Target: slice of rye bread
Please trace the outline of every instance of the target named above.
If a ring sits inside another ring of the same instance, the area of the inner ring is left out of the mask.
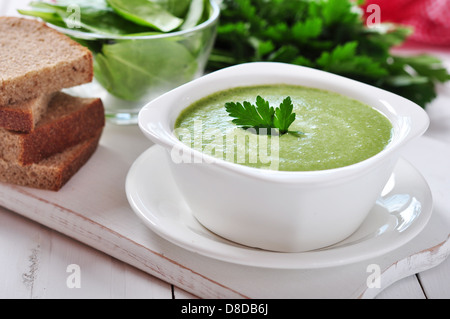
[[[63,34],[36,20],[16,17],[0,17],[0,107],[37,97],[41,94],[56,92],[64,88],[72,87],[91,82],[93,78],[93,57],[91,52],[85,47]]]
[[[105,125],[105,119],[103,103],[100,98],[86,98],[74,97],[58,91],[53,97],[49,103],[47,111],[38,123],[33,131],[29,133],[21,133],[0,129],[0,157],[7,161],[15,161],[23,165],[27,165],[38,162],[54,154],[61,152],[67,148],[75,145],[95,135],[98,129]]]
[[[32,131],[37,123],[45,113],[49,102],[53,95],[54,94],[42,94],[38,97],[6,106],[0,108],[0,128],[4,128],[8,130],[19,132],[28,133]]]
[[[90,158],[97,148],[103,128],[96,131],[95,136],[76,145],[65,150],[64,152],[56,154],[38,163],[26,166],[22,166],[17,162],[11,162],[0,159],[0,181],[6,183],[53,191],[59,191],[79,170]]]

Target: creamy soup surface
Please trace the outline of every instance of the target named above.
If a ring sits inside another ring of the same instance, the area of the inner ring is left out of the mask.
[[[285,171],[308,171],[332,169],[358,163],[377,154],[387,146],[391,139],[392,125],[388,119],[378,111],[356,100],[333,92],[300,86],[280,84],[235,88],[215,93],[192,104],[181,113],[175,124],[175,131],[182,142],[212,156],[236,163],[257,168]],[[256,134],[253,129],[246,130],[234,124],[225,107],[226,102],[249,102],[255,105],[257,96],[261,96],[275,108],[279,106],[283,99],[290,95],[297,118],[288,130],[303,132],[301,134]]]

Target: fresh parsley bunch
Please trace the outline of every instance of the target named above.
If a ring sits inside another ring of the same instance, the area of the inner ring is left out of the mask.
[[[404,57],[392,55],[390,51],[392,47],[403,43],[413,31],[408,27],[391,24],[383,24],[376,28],[367,28],[364,22],[361,11],[352,0],[222,0],[221,19],[215,45],[209,60],[208,69],[214,70],[240,63],[259,61],[269,61],[289,63],[311,67],[341,75],[373,85],[401,95],[424,107],[436,97],[436,83],[450,80],[450,75],[437,57],[423,55]]]

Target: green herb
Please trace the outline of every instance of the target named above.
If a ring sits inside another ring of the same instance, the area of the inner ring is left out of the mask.
[[[180,28],[183,30],[189,29],[194,27],[200,23],[202,19],[203,15],[205,11],[205,1],[203,0],[192,0],[189,9],[188,14],[187,14],[183,23]]]
[[[256,106],[247,101],[241,102],[229,102],[225,104],[226,110],[230,116],[234,118],[232,121],[235,125],[241,126],[245,129],[254,128],[259,135],[260,129],[267,129],[266,131],[269,135],[271,129],[277,129],[280,135],[290,133],[298,135],[302,135],[304,133],[297,131],[289,131],[290,125],[295,121],[296,115],[293,111],[293,105],[290,97],[286,97],[280,105],[280,106],[276,108],[270,106],[268,101],[257,95]]]
[[[274,127],[279,129],[280,134],[284,134],[289,132],[288,127],[294,122],[296,117],[295,113],[293,113],[293,105],[290,97],[287,97],[280,105],[280,107],[275,110],[275,117],[274,115],[273,123]]]
[[[166,39],[159,39],[151,41],[144,41],[124,40],[111,44],[104,44],[101,51],[96,56],[94,64],[94,71],[96,78],[102,86],[110,92],[119,97],[126,100],[138,100],[145,95],[149,87],[158,88],[164,88],[180,85],[192,79],[197,69],[198,65],[195,56],[183,45],[175,41],[171,41]],[[165,92],[158,92],[161,94]]]
[[[403,96],[424,107],[436,97],[436,84],[450,80],[450,75],[439,60],[433,56],[425,55],[402,57],[391,54],[392,48],[403,43],[413,31],[408,27],[391,24],[381,24],[376,28],[366,28],[361,12],[353,0],[271,0],[222,0],[221,20],[214,48],[207,67],[211,71],[232,65],[248,62],[261,61],[284,62],[316,68],[358,80],[393,92]]]
[[[139,25],[147,26],[164,32],[169,32],[177,28],[182,24],[183,20],[175,16],[156,3],[145,0],[107,0],[108,4],[120,15],[126,19],[131,21]]]
[[[69,19],[74,12],[68,10],[69,6],[77,5],[79,9],[79,17],[80,31],[89,32],[110,36],[144,33],[151,31],[155,32],[155,30],[141,26],[123,18],[119,15],[107,4],[105,0],[59,0],[53,3],[41,1],[35,1],[28,4],[33,10],[18,10],[20,14],[38,17],[45,21],[61,27],[71,28],[70,23],[74,21]]]

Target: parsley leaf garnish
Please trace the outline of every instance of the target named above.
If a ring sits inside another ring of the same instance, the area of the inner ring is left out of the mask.
[[[269,105],[269,102],[264,99],[260,96],[257,96],[255,105],[247,101],[241,102],[227,102],[225,105],[226,110],[230,116],[234,118],[231,122],[245,129],[254,128],[259,135],[259,129],[277,129],[280,135],[291,133],[297,135],[302,135],[302,132],[289,130],[290,125],[295,121],[296,115],[293,111],[293,105],[290,97],[286,97],[277,109]]]
[[[293,105],[290,97],[286,97],[280,105],[280,107],[275,110],[275,116],[273,120],[273,123],[275,127],[279,129],[280,134],[284,134],[288,132],[288,129],[291,124],[295,121],[296,115],[293,111]]]

